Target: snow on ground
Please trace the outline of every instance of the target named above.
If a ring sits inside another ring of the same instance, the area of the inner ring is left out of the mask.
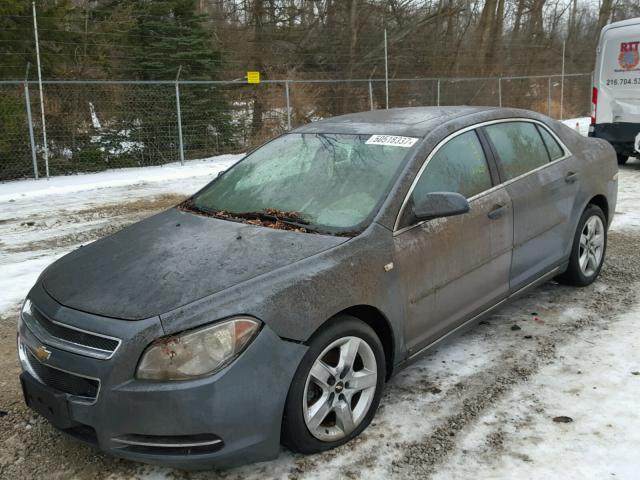
[[[640,444],[640,412],[637,407],[640,396],[640,359],[637,354],[640,343],[637,325],[640,307],[636,306],[632,312],[622,316],[610,324],[606,330],[590,329],[580,332],[572,342],[559,350],[556,355],[562,360],[544,367],[527,383],[520,385],[490,410],[478,418],[477,422],[461,437],[458,451],[440,468],[434,478],[440,480],[456,478],[526,478],[531,480],[555,478],[571,480],[615,478],[629,479],[638,478],[640,463],[638,448]],[[486,451],[486,439],[494,430],[501,434],[495,437],[502,454],[498,458]],[[561,416],[571,418],[570,423],[556,423],[552,419]]]
[[[579,118],[568,119],[562,121],[564,124],[574,129],[582,135],[587,137],[589,126],[591,122],[591,117],[577,117]]]
[[[621,229],[625,228],[634,229],[640,229],[640,159],[630,159],[625,166],[620,169],[620,173],[618,199],[614,221],[612,228]]]
[[[21,404],[15,349],[15,316],[20,302],[42,269],[56,258],[73,249],[174,204],[191,194],[240,157],[225,156],[182,166],[177,165],[113,171],[96,174],[0,184],[0,370],[5,372],[0,379],[0,478],[37,478],[46,476],[86,479],[252,479],[281,478],[313,479],[356,478],[529,478],[533,479],[636,478],[640,465],[637,449],[640,439],[640,417],[636,399],[640,397],[640,336],[635,324],[640,312],[636,294],[640,280],[640,257],[636,249],[640,239],[640,162],[634,160],[621,169],[619,201],[611,233],[607,261],[599,282],[582,290],[549,283],[497,311],[487,321],[400,372],[386,386],[381,407],[371,426],[357,439],[336,450],[306,457],[283,450],[278,459],[221,473],[209,472],[191,474],[112,459],[61,435]],[[559,416],[571,417],[571,423],[553,422]]]
[[[19,197],[40,197],[55,194],[64,194],[104,188],[122,187],[142,183],[167,182],[197,177],[206,177],[211,178],[220,171],[229,167],[244,155],[242,154],[227,154],[205,159],[187,161],[183,167],[179,162],[166,164],[158,166],[114,169],[96,173],[52,177],[48,180],[44,179],[35,180],[31,179],[0,183],[0,202],[14,200]]]

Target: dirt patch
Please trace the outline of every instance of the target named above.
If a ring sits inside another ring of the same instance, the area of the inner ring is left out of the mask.
[[[0,243],[2,250],[8,253],[16,253],[43,250],[56,250],[86,244],[117,232],[130,224],[143,219],[165,209],[175,206],[185,199],[183,195],[167,194],[156,197],[117,204],[108,204],[101,207],[95,207],[67,212],[63,215],[58,215],[56,219],[52,220],[46,216],[31,218],[27,220],[21,219],[13,219],[17,226],[13,229],[23,233],[47,230],[63,230],[70,225],[86,223],[94,225],[80,231],[76,229],[66,234],[57,235],[39,240],[10,245]]]
[[[184,201],[185,196],[178,194],[166,194],[158,196],[129,202],[119,203],[79,210],[75,212],[78,216],[86,218],[88,217],[111,218],[116,216],[129,215],[141,212],[157,211],[172,207],[177,205]]]

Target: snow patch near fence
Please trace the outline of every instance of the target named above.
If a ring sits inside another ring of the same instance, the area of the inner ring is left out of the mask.
[[[591,117],[579,117],[570,119],[562,120],[562,124],[563,123],[571,128],[572,128],[582,135],[587,137],[590,123],[591,123]]]
[[[28,180],[22,180],[0,183],[0,203],[23,197],[37,197],[55,194],[66,194],[102,188],[109,188],[151,182],[161,182],[196,177],[208,177],[212,178],[219,172],[228,168],[242,158],[245,154],[226,154],[203,159],[187,161],[183,167],[179,162],[156,166],[127,168],[107,170],[103,172],[51,177],[50,179]]]

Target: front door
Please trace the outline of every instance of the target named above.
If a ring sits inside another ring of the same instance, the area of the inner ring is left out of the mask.
[[[428,345],[469,318],[508,295],[513,233],[513,212],[508,192],[503,188],[492,189],[492,181],[485,154],[475,131],[468,131],[452,138],[434,153],[420,174],[402,214],[400,228],[394,233],[395,263],[400,269],[406,295],[405,341],[410,355]],[[435,219],[412,225],[408,212],[414,203],[428,192],[451,191],[461,193],[470,200],[470,212],[458,216]]]

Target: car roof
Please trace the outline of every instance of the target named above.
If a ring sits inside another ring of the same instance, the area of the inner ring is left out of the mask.
[[[376,110],[343,115],[321,120],[307,124],[293,130],[294,133],[334,133],[357,134],[380,134],[423,137],[437,126],[455,119],[475,114],[491,111],[499,111],[503,109],[495,107],[484,107],[457,106],[453,107],[419,107],[397,108],[382,110]]]

